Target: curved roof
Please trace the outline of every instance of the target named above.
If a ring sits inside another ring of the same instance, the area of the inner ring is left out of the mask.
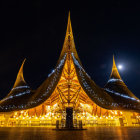
[[[25,58],[21,66],[17,75],[17,77],[13,87],[8,95],[0,101],[0,111],[3,112],[15,110],[21,108],[22,110],[23,106],[23,103],[26,102],[27,102],[29,96],[33,93],[32,91],[24,79],[23,72],[23,67],[26,60]]]
[[[66,35],[61,53],[59,59],[55,68],[45,81],[41,84],[41,86],[34,91],[30,89],[30,88],[25,81],[23,75],[23,67],[25,60],[24,61],[21,67],[17,76],[17,78],[12,90],[10,92],[4,99],[0,101],[0,112],[6,112],[10,111],[21,110],[35,107],[41,104],[47,100],[52,94],[56,87],[60,79],[67,55],[71,55],[71,56],[73,60],[79,82],[85,92],[91,100],[101,107],[108,109],[118,109],[131,110],[140,111],[140,106],[139,99],[135,97],[133,93],[128,90],[128,89],[122,80],[116,67],[114,57],[113,59],[113,63],[112,72],[109,80],[104,89],[102,89],[98,86],[95,83],[85,71],[83,68],[77,53],[75,46],[72,29],[70,18],[70,12],[69,14]]]
[[[105,84],[104,90],[112,97],[114,101],[120,104],[124,104],[126,106],[130,106],[127,108],[132,108],[130,109],[134,108],[133,109],[138,107],[140,102],[140,101],[127,87],[121,78],[115,63],[114,55],[113,57],[113,62],[112,71],[109,79],[106,85]],[[137,107],[134,106],[137,105]]]
[[[17,76],[16,80],[12,89],[8,95],[8,96],[13,95],[17,94],[14,92],[17,90],[24,90],[25,88],[29,88],[29,87],[24,79],[23,72],[23,67],[26,60],[25,58],[21,66],[17,75]]]
[[[23,77],[23,69],[24,61],[21,67],[17,76],[16,82],[15,82],[14,86],[10,92],[5,98],[0,101],[0,112],[6,112],[20,110],[32,108],[37,106],[41,104],[48,99],[51,94],[55,88],[60,78],[65,61],[66,56],[65,54],[62,60],[58,63],[56,67],[52,72],[52,73],[48,75],[48,77],[39,88],[35,91],[31,90],[29,86],[26,83]]]

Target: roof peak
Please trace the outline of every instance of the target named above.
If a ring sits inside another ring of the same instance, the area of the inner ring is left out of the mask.
[[[69,52],[74,53],[74,54],[77,60],[78,59],[79,59],[75,46],[73,34],[71,22],[70,15],[70,10],[68,14],[68,19],[66,33],[64,42],[60,57],[61,58],[65,53]]]
[[[16,80],[13,87],[14,89],[19,83],[19,82],[23,81],[22,82],[26,83],[24,79],[23,72],[23,67],[26,60],[26,57],[23,61],[18,73],[17,76]]]
[[[110,80],[112,78],[117,79],[121,79],[121,78],[116,65],[114,55],[113,56],[113,60],[112,71],[110,76]]]
[[[68,17],[67,28],[66,33],[66,37],[71,36],[69,37],[73,38],[72,26],[71,23],[70,12],[69,10]]]

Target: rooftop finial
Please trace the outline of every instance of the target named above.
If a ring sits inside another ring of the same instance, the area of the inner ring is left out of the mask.
[[[70,20],[70,12],[69,10],[68,17]]]
[[[68,16],[68,20],[66,33],[64,42],[63,47],[61,52],[60,57],[64,55],[66,52],[71,51],[73,54],[74,52],[75,57],[78,59],[79,59],[75,46],[73,34],[71,22],[70,16],[70,12],[69,10]]]
[[[118,71],[117,67],[115,63],[114,54],[113,57],[113,62],[112,71],[110,77],[110,78],[121,79],[121,78]]]
[[[23,61],[19,71],[17,75],[16,81],[15,82],[14,87],[16,87],[20,81],[21,81],[25,82],[23,74],[23,67],[26,60],[26,59],[25,57],[24,61]]]
[[[72,29],[70,16],[70,12],[69,10],[68,16],[68,20],[67,27],[66,36],[69,36],[70,34],[71,38],[73,38],[73,34]]]
[[[115,61],[114,54],[113,55],[113,67],[111,68],[116,69],[117,69]]]

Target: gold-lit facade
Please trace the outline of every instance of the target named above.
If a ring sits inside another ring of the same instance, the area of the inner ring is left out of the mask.
[[[34,126],[42,126],[51,127],[56,126],[57,121],[61,127],[65,127],[66,115],[66,108],[73,108],[73,124],[75,128],[82,122],[83,126],[91,127],[94,126],[140,126],[140,102],[138,98],[128,89],[122,80],[119,74],[113,56],[113,63],[112,72],[109,80],[105,87],[101,88],[95,84],[95,82],[91,80],[90,76],[84,70],[77,53],[75,47],[70,18],[70,15],[69,15],[67,28],[66,35],[62,51],[56,67],[48,77],[39,88],[35,90],[31,90],[25,81],[23,75],[23,69],[24,61],[20,69],[15,83],[13,88],[9,94],[5,98],[0,101],[0,126],[14,126],[12,127],[21,126],[25,126],[29,127]]]

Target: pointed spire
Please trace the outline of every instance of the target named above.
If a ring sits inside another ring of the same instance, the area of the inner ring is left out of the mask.
[[[67,28],[66,35],[67,39],[69,35],[72,39],[73,37],[73,35],[71,22],[70,16],[70,12],[69,10],[68,19]]]
[[[75,59],[79,59],[75,46],[73,34],[71,22],[70,16],[70,12],[69,10],[68,19],[67,28],[64,42],[60,57],[60,58],[66,53],[69,51],[73,53],[74,53],[75,57],[77,58]]]
[[[114,54],[113,57],[113,63],[111,75],[110,76],[110,80],[112,78],[117,79],[121,79],[121,78],[118,71],[117,67],[115,63]]]
[[[18,86],[20,82],[26,83],[24,79],[23,72],[23,67],[26,60],[26,57],[23,62],[17,75],[17,77],[15,83],[13,87],[14,88]]]

